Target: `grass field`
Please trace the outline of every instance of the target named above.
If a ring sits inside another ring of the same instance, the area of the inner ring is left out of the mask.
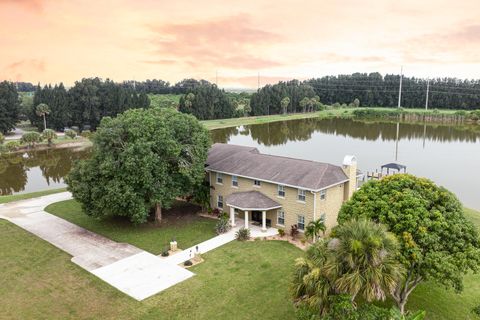
[[[45,190],[36,192],[21,194],[12,195],[0,196],[0,204],[5,203],[16,201],[33,198],[52,194],[66,191],[66,188],[61,188],[57,189]]]
[[[215,228],[216,220],[200,217],[195,214],[198,210],[197,207],[181,202],[176,202],[171,210],[164,210],[163,215],[163,221],[161,226],[157,226],[152,223],[148,223],[143,225],[135,226],[128,221],[117,217],[104,220],[98,220],[84,214],[79,203],[74,200],[68,200],[49,205],[45,210],[50,213],[69,221],[86,229],[104,236],[118,242],[126,242],[157,255],[161,253],[171,240],[175,238],[178,243],[179,248],[185,249],[192,246],[209,239],[215,236]]]
[[[0,267],[2,271],[0,279],[0,318],[5,319],[213,319],[293,319],[294,309],[289,297],[288,286],[294,260],[302,254],[300,250],[285,242],[270,241],[240,242],[232,242],[204,255],[205,262],[190,269],[196,276],[142,302],[135,301],[72,263],[69,255],[8,222],[0,220]]]

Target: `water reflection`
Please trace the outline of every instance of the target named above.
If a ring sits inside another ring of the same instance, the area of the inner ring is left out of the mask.
[[[75,160],[82,159],[88,156],[89,151],[84,149],[67,148],[60,149],[37,151],[34,150],[26,152],[0,156],[0,194],[5,195],[27,191],[36,191],[50,188],[63,186],[63,177],[66,176]],[[41,174],[41,178],[38,177],[37,171]]]
[[[255,125],[250,125],[238,128],[228,128],[213,130],[212,135],[213,141],[227,143],[231,137],[239,134],[247,136],[249,135],[256,141],[261,144],[268,146],[272,146],[285,144],[289,141],[306,141],[311,139],[313,133],[317,132],[334,135],[372,141],[383,140],[381,141],[424,139],[432,141],[447,142],[477,142],[480,137],[480,127],[473,125],[455,126],[436,124],[424,124],[400,123],[398,137],[397,136],[397,124],[394,122],[371,122],[355,121],[348,119],[329,119],[325,120],[315,119],[303,119]]]

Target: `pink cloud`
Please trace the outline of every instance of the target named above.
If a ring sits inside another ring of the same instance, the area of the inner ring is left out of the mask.
[[[173,59],[191,65],[196,63],[241,69],[274,67],[282,64],[270,58],[260,56],[257,52],[259,48],[280,42],[282,37],[274,33],[255,27],[248,15],[242,14],[211,21],[199,21],[181,24],[173,23],[150,26],[155,35],[151,42],[156,46],[156,53],[162,56],[161,62],[166,59]]]

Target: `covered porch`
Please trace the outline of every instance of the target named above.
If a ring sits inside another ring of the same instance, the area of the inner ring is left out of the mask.
[[[239,192],[229,195],[226,200],[226,203],[229,208],[230,218],[230,223],[233,228],[242,224],[243,227],[251,229],[254,226],[260,226],[262,232],[267,232],[267,228],[273,224],[272,218],[267,219],[267,212],[281,208],[280,204],[261,193],[257,191],[249,191],[245,192]],[[239,218],[235,217],[238,212]]]

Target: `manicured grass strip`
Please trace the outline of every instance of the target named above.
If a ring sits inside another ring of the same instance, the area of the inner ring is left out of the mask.
[[[70,256],[40,239],[6,221],[0,220],[0,269],[2,273],[0,280],[0,297],[9,303],[0,304],[1,317],[7,319],[201,319],[295,319],[293,306],[289,294],[288,288],[295,258],[301,256],[302,252],[288,243],[274,241],[232,242],[202,256],[206,261],[191,269],[196,275],[188,280],[168,289],[161,293],[141,302],[135,301],[74,264],[70,260]]]
[[[104,220],[98,220],[83,213],[80,204],[74,200],[68,200],[49,205],[45,210],[48,212],[91,231],[99,234],[118,242],[123,242],[128,243],[155,254],[160,254],[172,239],[176,239],[180,248],[187,248],[209,239],[215,236],[215,229],[216,220],[200,217],[196,215],[194,209],[185,208],[181,214],[170,214],[171,211],[165,210],[163,214],[164,220],[161,226],[157,226],[152,223],[136,226],[124,219],[113,218]],[[177,201],[173,209],[182,211],[181,205],[187,205]]]
[[[0,196],[0,204],[5,203],[22,200],[39,197],[43,196],[62,192],[66,191],[66,188],[60,188],[56,189],[46,190],[36,192],[21,194],[2,196]]]
[[[293,120],[297,119],[318,118],[325,118],[343,116],[351,116],[351,114],[354,109],[352,108],[345,108],[343,109],[330,109],[316,112],[308,113],[299,113],[283,115],[276,115],[248,117],[234,118],[228,119],[206,120],[200,121],[208,130],[245,125],[258,124],[281,121]]]

